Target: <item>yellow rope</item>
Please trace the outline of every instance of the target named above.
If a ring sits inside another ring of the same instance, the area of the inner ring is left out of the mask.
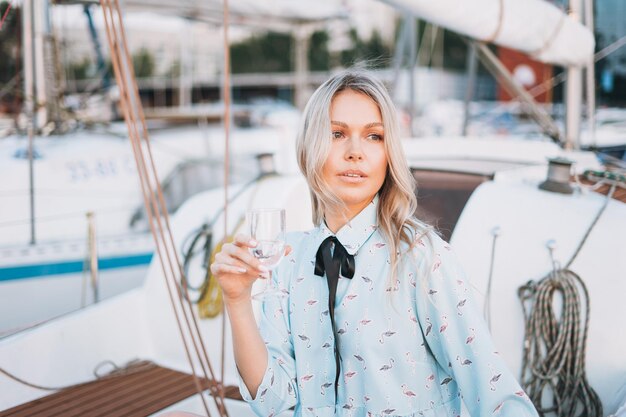
[[[206,276],[201,288],[201,295],[197,304],[200,318],[205,319],[210,319],[219,316],[223,308],[223,295],[220,287],[215,278],[214,280],[209,267],[207,269]],[[233,233],[226,236],[217,244],[211,253],[210,261],[209,265],[213,263],[215,259],[215,255],[220,251],[224,243],[231,241],[236,233],[244,223],[245,216],[241,216],[237,224],[234,229]]]

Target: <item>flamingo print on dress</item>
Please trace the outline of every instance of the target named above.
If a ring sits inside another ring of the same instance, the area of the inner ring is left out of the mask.
[[[325,390],[333,386],[333,383],[330,382],[326,382],[320,386],[322,396],[323,395],[325,395]]]
[[[433,325],[429,317],[426,317],[425,321],[427,324],[425,332],[425,335],[426,337],[431,333]]]
[[[456,359],[462,366],[466,366],[472,364],[472,362],[471,360],[467,358],[462,360],[462,359],[458,354],[456,358]]]
[[[431,374],[427,376],[426,381],[425,388],[428,390],[430,390],[432,385],[431,385],[434,380],[435,380],[435,376],[432,372]]]
[[[304,307],[304,311],[306,312],[313,308],[317,305],[319,301],[315,296],[315,290],[312,286],[309,292],[309,296],[305,303]]]
[[[412,375],[415,375],[417,362],[413,357],[411,352],[409,351],[407,351],[405,355],[406,356],[406,360],[409,365],[410,366]]]
[[[329,310],[327,309],[325,310],[323,310],[320,314],[320,320],[319,318],[320,323],[324,323],[325,319],[325,318],[329,316]]]
[[[348,325],[349,325],[347,321],[344,321],[344,327],[341,328],[337,330],[337,334],[340,335],[346,334]]]
[[[373,291],[373,283],[372,279],[366,276],[361,276],[361,278],[365,283],[369,285],[368,289],[370,292]]]
[[[303,322],[302,328],[302,332],[301,334],[297,334],[298,337],[301,341],[306,343],[307,345],[306,344],[307,349],[311,347],[311,341],[308,335],[307,334],[307,329],[306,331],[307,323],[305,322]]]
[[[393,368],[394,360],[393,358],[390,358],[388,364],[385,364],[378,370],[383,371],[387,371]]]
[[[433,273],[437,271],[440,268],[441,264],[441,258],[439,253],[437,253],[435,262],[433,264],[432,271]]]
[[[469,328],[470,334],[466,339],[465,343],[467,344],[471,344],[474,341],[475,337],[475,332],[474,328]]]
[[[489,381],[490,390],[492,391],[496,391],[496,386],[495,384],[499,381],[502,374],[494,369],[494,368],[491,363],[488,363],[487,365],[491,371],[492,376],[491,377]],[[497,355],[497,352],[493,352],[496,353]]]
[[[416,284],[415,274],[412,272],[411,271],[408,275],[409,280],[409,284],[414,288],[416,288]]]
[[[325,279],[312,278],[314,272],[313,263],[296,253],[296,266],[281,265],[279,285],[283,282],[292,282],[290,298],[284,303],[275,303],[264,315],[263,333],[271,339],[272,357],[270,365],[276,370],[274,385],[265,394],[263,403],[250,398],[257,415],[266,417],[274,406],[277,414],[286,405],[300,404],[302,412],[312,416],[333,413],[336,404],[337,414],[346,417],[393,417],[399,415],[444,415],[452,417],[458,414],[461,388],[467,405],[478,410],[476,415],[498,417],[536,414],[517,412],[521,404],[531,404],[515,394],[522,389],[512,381],[499,358],[495,360],[490,343],[480,343],[489,339],[471,306],[472,288],[458,275],[450,275],[448,271],[457,271],[456,264],[439,242],[433,250],[417,249],[418,262],[407,262],[399,267],[397,274],[400,279],[400,294],[386,292],[388,272],[389,245],[378,250],[371,246],[384,240],[377,235],[363,240],[346,235],[344,242],[360,248],[355,260],[357,271],[353,280],[339,280],[338,291],[337,311],[334,335],[330,323]],[[340,386],[335,397],[335,358],[333,354],[334,338],[341,352]],[[313,245],[307,241],[294,245],[296,251],[313,252]],[[377,374],[380,384],[373,390],[367,372]],[[259,394],[271,384],[271,373],[258,390]],[[388,295],[394,295],[391,311],[384,303]],[[507,402],[497,411],[496,407],[507,398],[517,398],[519,401]],[[274,394],[279,387],[284,387],[283,399]],[[293,333],[286,344],[281,342],[289,330]],[[353,231],[362,234],[369,221]],[[466,375],[471,376],[475,383],[463,384]],[[431,248],[430,238],[423,237],[426,248]],[[318,232],[310,240],[320,241]],[[368,258],[370,248],[376,257]],[[281,355],[285,364],[276,363]],[[454,338],[454,345],[444,343]],[[373,340],[379,341],[378,346],[371,345]],[[493,364],[492,371],[487,366],[488,361]],[[300,285],[296,279],[305,276]],[[433,354],[443,352],[436,360]],[[284,317],[279,317],[281,304]],[[438,261],[442,264],[432,272]],[[296,375],[295,383],[288,381]],[[447,368],[450,361],[453,369]]]
[[[365,360],[360,355],[354,354],[356,355],[353,355],[355,359],[361,363],[363,367],[363,370],[367,369],[367,367],[365,363]]]
[[[345,296],[342,302],[342,306],[346,307],[346,302],[351,301],[358,297],[358,295],[356,294],[349,294]]]
[[[388,330],[380,334],[379,343],[384,344],[385,340],[385,338],[389,338],[396,334],[396,331],[393,330],[392,318],[388,318]]]
[[[409,407],[412,408],[412,401],[417,395],[411,390],[409,388],[406,384],[402,384],[401,386],[403,393],[407,398],[408,399]]]
[[[342,409],[347,410],[351,416],[353,412],[355,407],[354,404],[354,399],[351,397],[348,398],[348,403],[345,403],[342,407]]]
[[[380,414],[387,415],[391,415],[396,409],[390,407],[390,401],[389,396],[386,396],[387,408],[381,411]]]
[[[490,380],[489,383],[491,392],[492,391],[496,391],[496,389],[495,382],[496,384],[499,380],[502,374],[500,373],[498,374],[494,374]]]
[[[416,316],[414,312],[412,307],[409,307],[408,312],[408,317],[411,322],[413,322],[412,328],[412,332],[415,337],[417,335],[418,321]]]
[[[378,251],[385,246],[385,244],[381,242],[379,242],[369,246],[368,253],[368,255],[372,257],[375,256]]]
[[[450,395],[450,390],[449,385],[453,380],[454,379],[450,377],[446,377],[441,381],[440,385],[445,387],[449,397]]]
[[[353,378],[353,377],[357,375],[357,372],[351,370],[344,373],[344,383],[346,383],[347,384],[349,380]]]
[[[380,344],[384,344],[385,338],[386,337],[388,338],[396,334],[396,332],[391,330],[389,330],[382,333],[379,339]]]
[[[299,378],[298,385],[302,391],[303,388],[304,390],[304,382],[308,382],[314,378],[312,377],[316,377],[309,371],[309,365],[308,362],[306,367],[307,371],[306,374],[305,374]]]
[[[461,299],[463,300],[459,301],[456,307],[457,307],[457,314],[460,316],[464,315],[461,309],[461,308],[465,306],[467,299]]]
[[[307,343],[307,346],[305,347],[310,348],[311,346],[311,342],[309,337],[303,334],[299,334],[298,337],[300,340]]]
[[[361,320],[360,319],[356,328],[356,331],[359,332],[361,327],[362,327],[366,326],[372,322],[373,321],[368,318],[369,314],[369,310],[366,306],[365,311],[363,317]]]
[[[440,335],[443,331],[444,333],[448,326],[447,317],[448,316],[444,315],[443,314],[442,319],[443,324],[440,326],[439,331]]]
[[[265,397],[267,393],[268,389],[269,388],[264,388],[259,394],[259,398],[260,402],[264,402],[265,401]]]

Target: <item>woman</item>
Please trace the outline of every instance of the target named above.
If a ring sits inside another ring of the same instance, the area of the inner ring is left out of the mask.
[[[268,273],[248,251],[257,244],[242,235],[223,247],[210,269],[221,285],[231,325],[237,366],[240,374],[242,395],[259,416],[272,416],[295,405],[295,416],[460,416],[463,402],[472,416],[537,416],[536,411],[494,348],[484,322],[470,302],[470,291],[450,247],[426,225],[413,217],[417,206],[412,179],[399,140],[396,112],[383,84],[365,72],[347,71],[330,78],[313,95],[304,112],[304,119],[297,141],[297,159],[311,191],[315,230],[288,235],[289,250],[271,279],[289,296],[264,302],[258,330],[250,298],[252,282]]]

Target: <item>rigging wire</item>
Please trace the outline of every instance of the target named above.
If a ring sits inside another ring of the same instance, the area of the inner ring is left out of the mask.
[[[10,11],[12,6],[10,2],[9,2],[4,14],[2,17],[2,19],[0,21],[0,30],[2,30],[2,28],[7,17]]]
[[[224,238],[228,237],[228,191],[229,183],[228,179],[230,158],[229,140],[230,136],[231,119],[231,115],[230,66],[229,22],[229,5],[228,0],[223,0],[223,34],[224,66],[223,70],[224,78],[223,96],[224,104],[224,127],[225,131],[224,164],[224,214]],[[222,339],[221,350],[221,377],[220,381],[224,382],[225,368],[225,351],[226,321],[225,306],[222,302],[222,327],[221,335]],[[221,399],[220,405],[223,407],[224,401],[224,384],[222,383],[219,391]],[[220,408],[220,414],[226,410]]]

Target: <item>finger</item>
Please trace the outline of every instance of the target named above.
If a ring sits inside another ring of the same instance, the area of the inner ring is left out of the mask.
[[[229,273],[232,274],[244,274],[248,272],[246,269],[241,267],[222,263],[213,263],[210,268],[213,275],[217,275]]]
[[[292,251],[293,250],[291,246],[290,245],[286,245],[285,249],[285,253],[284,256],[285,256],[289,255]]]
[[[235,246],[231,246],[227,248],[227,253],[230,257],[238,260],[242,262],[250,267],[254,268],[259,271],[263,272],[267,272],[268,269],[263,265],[261,264],[259,260],[250,254],[248,250]]]
[[[233,244],[237,246],[243,247],[247,247],[252,248],[257,246],[257,242],[249,236],[244,234],[237,234],[234,239]]]
[[[240,268],[240,273],[247,273],[251,277],[266,277],[266,275],[269,275],[269,271],[262,268],[257,268],[251,265],[247,264],[236,258],[222,253],[219,257],[216,254],[215,264],[224,264]]]

